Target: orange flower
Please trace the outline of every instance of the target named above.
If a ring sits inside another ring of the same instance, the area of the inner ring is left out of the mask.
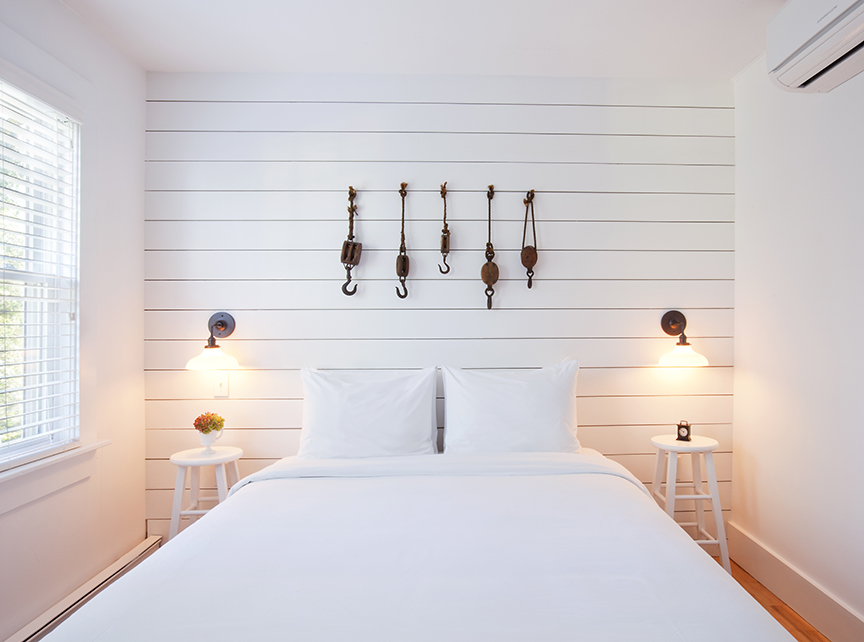
[[[219,431],[223,429],[224,425],[224,418],[214,413],[206,412],[197,417],[193,422],[193,426],[199,431],[204,434],[207,434],[213,431]]]

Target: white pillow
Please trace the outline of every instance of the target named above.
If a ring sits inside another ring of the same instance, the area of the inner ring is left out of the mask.
[[[437,452],[436,381],[436,368],[428,368],[420,371],[387,373],[373,372],[332,373],[309,369],[300,370],[304,391],[303,421],[298,457],[304,459],[333,458],[358,458],[403,455],[431,454]]]
[[[576,452],[580,446],[576,434],[576,380],[578,373],[578,362],[570,359],[556,365],[536,370],[523,371],[477,372],[442,366],[445,402],[445,422],[444,453],[510,452]]]

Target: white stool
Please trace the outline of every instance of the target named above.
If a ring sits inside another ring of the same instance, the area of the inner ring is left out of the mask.
[[[173,538],[178,533],[181,516],[200,516],[209,511],[198,507],[201,501],[215,501],[219,503],[225,500],[229,488],[240,479],[237,460],[243,455],[243,449],[235,447],[212,447],[213,452],[205,453],[203,448],[190,449],[173,454],[169,460],[178,467],[176,478],[169,539]],[[201,466],[214,466],[217,488],[217,496],[200,496],[199,470]],[[188,509],[181,510],[182,501],[186,480],[186,471],[191,468],[191,480],[190,487],[191,503]],[[230,472],[230,481],[226,467]]]
[[[727,543],[712,452],[720,445],[716,440],[701,436],[693,436],[691,441],[678,441],[675,435],[662,435],[651,438],[652,445],[657,448],[656,464],[652,492],[657,499],[664,503],[667,514],[674,519],[675,499],[693,499],[696,504],[696,522],[679,524],[683,526],[695,526],[697,535],[696,543],[703,545],[719,544],[722,564],[726,571],[731,574]],[[691,454],[694,482],[682,484],[687,487],[692,486],[694,491],[693,495],[684,495],[676,494],[676,487],[682,485],[677,479],[677,468],[678,454]],[[706,530],[703,504],[705,500],[711,501],[718,536],[715,540]],[[707,494],[702,489],[702,477],[700,455],[704,456],[709,490]],[[665,497],[661,491],[664,460],[668,454]]]

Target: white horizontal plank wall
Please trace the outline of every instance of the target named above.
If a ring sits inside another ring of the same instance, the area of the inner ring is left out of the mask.
[[[198,442],[190,422],[203,411],[219,412],[228,426],[221,444],[242,446],[241,473],[247,474],[297,450],[303,408],[299,368],[403,370],[444,364],[476,369],[537,368],[570,357],[580,360],[579,419],[581,442],[618,460],[647,483],[654,468],[649,438],[685,418],[722,445],[716,458],[722,496],[730,494],[733,330],[734,113],[731,87],[725,83],[684,84],[609,80],[193,74],[150,74],[148,110],[146,260],[147,516],[153,534],[166,531],[174,475],[167,457]],[[231,373],[229,398],[213,399],[213,375],[183,370],[185,362],[203,348],[209,315],[223,309],[235,316],[238,330],[221,344],[245,369]],[[693,345],[712,363],[708,368],[671,372],[654,366],[675,342],[660,331],[660,316],[673,307],[685,312]],[[346,276],[338,255],[347,233],[347,186],[358,189],[355,232],[364,254],[353,274],[359,293],[347,298],[340,290]],[[495,184],[492,237],[501,274],[489,312],[479,275],[486,239],[486,187]],[[531,291],[520,262],[525,192],[536,189],[538,263]],[[407,182],[406,243],[411,263],[406,300],[396,298],[395,266],[400,230],[399,183]],[[442,205],[438,186],[448,181],[448,222],[452,233],[449,275],[438,273]],[[693,510],[684,503],[681,518]]]

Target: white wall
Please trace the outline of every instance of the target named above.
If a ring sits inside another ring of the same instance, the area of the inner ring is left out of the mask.
[[[731,472],[734,118],[730,85],[517,78],[150,74],[148,80],[146,238],[147,515],[150,532],[166,532],[174,480],[171,453],[198,443],[190,422],[202,411],[216,411],[226,416],[228,431],[220,443],[243,446],[242,474],[296,452],[302,405],[299,367],[399,369],[444,364],[473,368],[541,367],[571,356],[581,360],[579,418],[582,442],[613,456],[648,481],[654,461],[649,439],[685,417],[722,443],[719,463],[722,492],[728,501]],[[247,370],[231,374],[231,399],[213,400],[212,374],[184,371],[184,363],[203,348],[208,316],[219,309],[233,313],[239,326],[222,344]],[[695,348],[707,355],[713,367],[669,376],[653,366],[675,342],[660,331],[659,319],[669,307],[686,311]],[[348,184],[359,190],[356,230],[364,255],[354,274],[360,292],[350,299],[339,291],[345,277],[338,252],[347,232],[346,209]],[[528,290],[519,257],[526,190],[537,189],[536,208],[540,255],[533,290]],[[492,311],[486,311],[480,272],[486,238],[486,185],[495,184],[493,239],[501,272]],[[401,181],[408,182],[406,235],[411,264],[406,301],[395,297]],[[452,233],[451,273],[443,277],[437,270],[442,208],[438,185],[448,180],[448,218]]]
[[[95,474],[78,483],[0,516],[0,640],[11,634],[137,544],[144,536],[142,319],[143,283],[143,185],[145,73],[107,45],[64,4],[50,0],[1,0],[0,5],[0,58],[5,69],[17,69],[37,86],[62,93],[80,106],[83,115],[82,152],[81,294],[81,417],[84,440],[111,439],[111,445],[97,452]],[[20,482],[12,481],[0,485],[0,493],[20,493]]]
[[[799,95],[782,91],[769,84],[762,59],[743,73],[736,82],[736,229],[734,501],[733,524],[744,533],[739,561],[753,563],[758,578],[836,641],[862,639],[864,622],[854,631],[854,618],[841,619],[812,599],[769,558],[775,557],[842,602],[860,618],[864,615],[864,504],[861,500],[861,454],[864,450],[864,411],[861,368],[864,351],[861,324],[864,313],[864,253],[860,250],[864,234],[864,179],[862,173],[864,79],[861,75],[826,95]],[[770,555],[755,554],[763,547]]]

